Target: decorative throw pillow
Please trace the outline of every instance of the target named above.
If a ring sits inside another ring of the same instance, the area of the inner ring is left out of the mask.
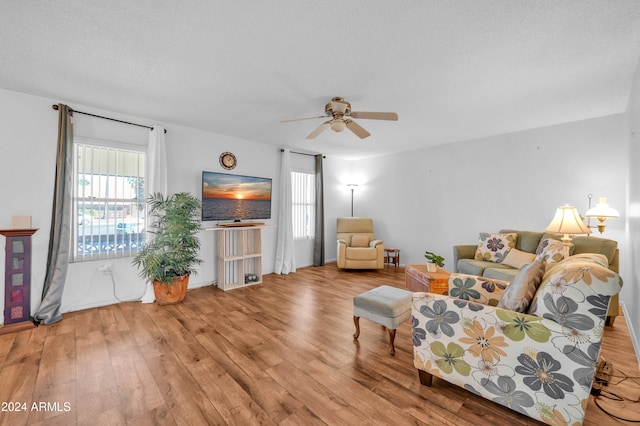
[[[526,312],[544,276],[546,260],[542,258],[537,258],[534,262],[523,267],[506,289],[503,294],[497,306],[498,308],[502,308],[521,313]]]
[[[368,236],[364,235],[352,235],[351,242],[351,247],[368,247],[369,245],[370,239]]]
[[[508,253],[502,263],[505,265],[513,267],[513,268],[520,269],[524,266],[533,262],[536,258],[536,254],[523,251],[513,248]]]
[[[546,260],[548,266],[554,263],[556,263],[564,259],[565,248],[564,247],[564,243],[561,241],[553,239],[543,239],[540,243],[536,252],[537,256]]]
[[[517,233],[496,234],[488,233],[479,233],[479,243],[476,250],[474,258],[477,260],[488,261],[496,263],[502,263],[505,257],[510,250],[516,246]]]
[[[473,302],[478,302],[485,305],[496,306],[501,298],[504,291],[510,283],[500,280],[481,277],[476,275],[457,273],[453,273],[449,276],[448,283],[448,292],[449,296]]]

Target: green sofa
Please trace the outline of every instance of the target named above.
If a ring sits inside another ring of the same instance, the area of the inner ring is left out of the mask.
[[[510,282],[517,274],[519,270],[503,264],[473,259],[478,245],[457,245],[453,247],[454,272],[476,275]],[[618,243],[613,240],[589,236],[574,236],[572,242],[571,255],[585,253],[597,253],[605,255],[609,263],[608,268],[618,274],[619,270],[619,256]],[[517,239],[515,248],[528,253],[536,253],[540,241],[549,238],[558,240],[562,239],[563,234],[506,229],[502,229],[498,233],[517,233]],[[619,302],[618,295],[611,299],[606,325],[612,325],[619,312]]]

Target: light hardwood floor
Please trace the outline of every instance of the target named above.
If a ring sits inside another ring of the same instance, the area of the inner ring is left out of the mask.
[[[410,321],[397,329],[395,357],[388,354],[387,333],[378,325],[362,319],[360,341],[353,341],[352,296],[382,284],[404,288],[404,269],[385,268],[381,271],[338,271],[334,263],[321,267],[304,268],[288,276],[266,275],[263,284],[225,292],[211,286],[190,291],[183,304],[163,307],[132,302],[66,314],[62,322],[0,337],[0,402],[21,404],[25,411],[0,412],[0,425],[141,424],[203,424],[354,425],[363,424],[492,425],[539,424],[532,420],[435,378],[432,387],[420,386],[413,364]],[[640,376],[624,318],[619,318],[613,327],[606,327],[603,356],[613,362],[617,373]],[[620,417],[639,418],[640,404],[599,399],[602,405]],[[595,405],[591,396],[584,424],[603,426],[615,422]],[[610,390],[633,399],[640,396],[638,380],[628,380]],[[41,410],[33,410],[33,403],[50,403]]]

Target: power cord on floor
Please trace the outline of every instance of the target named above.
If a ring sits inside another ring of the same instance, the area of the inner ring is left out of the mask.
[[[598,398],[603,397],[608,399],[612,399],[616,401],[623,401],[622,397],[612,393],[606,391],[600,393],[600,395],[594,397],[594,402],[599,409],[611,417],[622,421],[640,423],[640,419],[628,419],[617,416],[608,411],[601,406],[598,401]],[[604,396],[605,394],[609,394],[615,397]],[[637,400],[632,402],[636,403],[640,401]]]
[[[613,392],[605,387],[618,385],[626,380],[630,379],[634,381],[640,377],[634,376],[629,376],[625,373],[621,371],[622,375],[617,375],[613,374],[613,364],[607,362],[603,357],[597,364],[593,383],[591,393],[594,397],[594,402],[599,409],[611,417],[626,422],[640,423],[640,419],[626,419],[618,416],[608,411],[599,404],[599,399],[603,398],[618,402],[623,402],[640,403],[640,397],[633,399]],[[612,377],[623,378],[615,383],[611,382]]]
[[[627,380],[631,380],[635,382],[640,384],[638,381],[640,378],[640,376],[630,376],[626,375],[623,371],[622,373],[621,371],[622,375],[617,375],[613,374],[612,373],[611,378],[618,378],[622,379],[614,383],[612,382],[609,384],[616,386],[614,385],[618,385]]]

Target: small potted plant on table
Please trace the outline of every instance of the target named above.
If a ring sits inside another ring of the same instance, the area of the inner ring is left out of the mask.
[[[444,267],[444,257],[443,257],[432,252],[426,251],[424,255],[427,260],[427,271],[430,272],[436,272],[437,268],[435,266]]]
[[[162,305],[179,303],[185,298],[188,286],[189,275],[196,272],[195,267],[202,262],[198,257],[200,246],[198,235],[200,228],[200,201],[189,193],[182,192],[165,197],[160,192],[149,196],[149,215],[153,218],[151,224],[149,232],[153,235],[153,239],[145,243],[144,247],[136,256],[133,261],[134,265],[141,269],[140,276],[153,282],[156,303]]]

